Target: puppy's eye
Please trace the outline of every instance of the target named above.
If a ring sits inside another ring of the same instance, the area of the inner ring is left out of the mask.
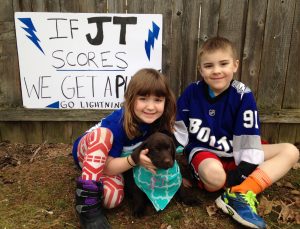
[[[154,154],[155,156],[155,151],[153,150],[149,150],[148,154],[146,155],[149,157]]]

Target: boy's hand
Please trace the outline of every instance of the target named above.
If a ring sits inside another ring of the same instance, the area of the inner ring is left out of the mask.
[[[241,184],[256,168],[258,165],[253,164],[243,161],[241,161],[237,168],[233,170],[227,172],[227,177],[226,186],[229,187],[230,187]]]
[[[240,170],[239,172],[236,168],[235,170],[232,170],[227,173],[227,176],[226,187],[230,187],[241,184],[245,178],[244,179],[241,173],[240,175]]]

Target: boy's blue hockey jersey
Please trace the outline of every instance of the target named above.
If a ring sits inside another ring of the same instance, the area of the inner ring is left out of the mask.
[[[239,81],[233,80],[228,89],[214,98],[210,98],[208,85],[203,81],[194,82],[188,86],[180,97],[177,102],[177,116],[175,136],[178,142],[185,146],[185,150],[189,157],[189,163],[197,151],[209,151],[214,153],[220,157],[233,157],[237,165],[242,161],[257,165],[264,161],[264,156],[261,145],[258,114],[254,96],[249,88]]]

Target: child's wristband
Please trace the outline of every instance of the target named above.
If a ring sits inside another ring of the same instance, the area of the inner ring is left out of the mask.
[[[127,155],[127,160],[128,164],[132,167],[133,167],[137,166],[132,164],[132,162],[131,164],[129,160],[130,154],[128,157]]]

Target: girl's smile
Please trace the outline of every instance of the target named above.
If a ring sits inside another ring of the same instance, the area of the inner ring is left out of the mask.
[[[165,98],[163,97],[159,97],[152,95],[149,96],[138,96],[135,102],[134,111],[135,115],[143,122],[149,124],[153,123],[155,121],[163,115],[165,103]]]

